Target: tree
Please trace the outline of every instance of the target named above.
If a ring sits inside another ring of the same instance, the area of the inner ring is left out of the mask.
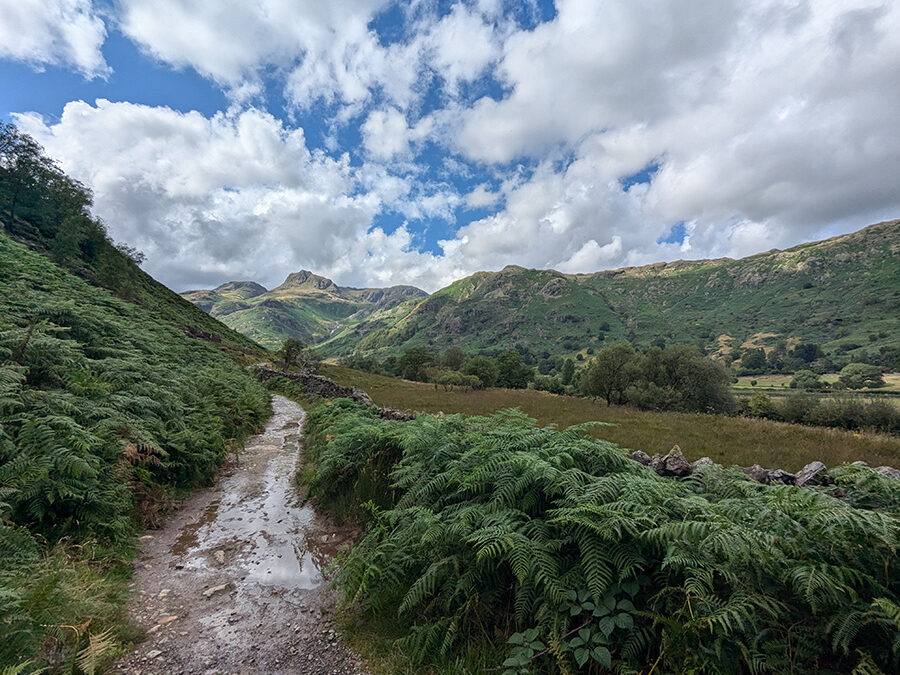
[[[813,343],[799,343],[791,351],[791,356],[796,359],[805,363],[810,363],[821,357],[823,355],[820,345]]]
[[[441,365],[445,368],[453,370],[460,370],[465,362],[466,358],[465,354],[462,349],[456,346],[451,346],[445,350],[441,358]]]
[[[852,363],[841,369],[839,377],[839,381],[849,389],[875,388],[884,386],[884,380],[880,368],[870,364],[856,363]]]
[[[766,354],[763,348],[748,348],[743,353],[741,360],[741,365],[746,372],[760,372],[766,368]]]
[[[649,348],[641,362],[639,388],[651,384],[649,400],[656,401],[659,408],[665,402],[665,408],[695,412],[730,412],[735,404],[731,389],[731,377],[724,365],[704,355],[697,347],[682,344],[669,346],[665,349]]]
[[[634,381],[637,375],[636,362],[637,355],[631,345],[624,343],[616,343],[600,350],[584,371],[580,381],[582,393],[592,396],[602,396],[606,401],[608,406],[624,402],[625,392]]]
[[[511,349],[503,352],[497,357],[498,375],[497,382],[498,386],[510,388],[526,388],[528,383],[533,377],[533,371],[523,363],[522,357],[517,350]]]
[[[284,371],[287,372],[291,366],[296,366],[305,370],[315,370],[319,360],[314,351],[301,341],[295,338],[286,338],[283,343],[279,353],[283,366]]]
[[[572,383],[575,372],[575,365],[573,360],[570,358],[564,361],[561,373],[561,383],[566,386]]]
[[[479,378],[479,379],[485,387],[491,387],[496,386],[499,373],[498,366],[494,360],[484,356],[477,356],[467,361],[463,368],[463,372],[468,375],[473,375]]]
[[[817,374],[809,370],[799,370],[794,375],[790,383],[790,388],[808,390],[817,390],[823,388],[823,382]]]
[[[758,392],[753,394],[746,405],[746,414],[750,417],[772,419],[777,419],[778,415],[777,410],[771,398],[763,392]]]
[[[399,359],[398,364],[401,376],[405,379],[423,381],[427,380],[425,369],[436,362],[435,356],[424,347],[414,347],[405,351],[402,357]]]

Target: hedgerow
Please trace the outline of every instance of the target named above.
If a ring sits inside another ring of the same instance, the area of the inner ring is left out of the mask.
[[[541,428],[516,410],[487,417],[423,416],[406,423],[382,420],[372,412],[345,401],[321,406],[309,414],[307,448],[312,496],[367,521],[366,533],[342,564],[340,578],[345,598],[365,616],[393,615],[403,636],[397,644],[412,662],[425,666],[451,663],[475,645],[504,652],[495,662],[482,665],[504,673],[635,672],[897,672],[900,649],[900,576],[897,561],[899,483],[864,467],[841,467],[832,473],[838,485],[828,488],[772,487],[748,481],[739,470],[710,466],[683,480],[662,477],[629,459],[617,446],[587,437],[583,427]]]

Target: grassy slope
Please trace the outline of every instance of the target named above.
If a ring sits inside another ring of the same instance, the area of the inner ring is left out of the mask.
[[[737,464],[745,466],[757,463],[769,467],[796,470],[812,460],[821,460],[830,466],[862,459],[873,465],[900,465],[900,438],[807,427],[763,420],[696,414],[646,412],[624,407],[608,407],[603,403],[581,398],[554,395],[530,390],[491,389],[480,391],[446,391],[433,385],[390,378],[328,364],[324,372],[340,383],[357,386],[366,390],[378,405],[429,412],[462,413],[484,415],[506,408],[517,407],[542,425],[555,424],[562,428],[581,422],[600,421],[616,424],[611,427],[597,427],[594,435],[627,448],[644,450],[650,454],[667,452],[676,444],[691,460],[706,456],[725,465]]]
[[[322,345],[322,350],[336,355],[354,351],[396,353],[421,344],[438,350],[454,344],[472,353],[520,343],[538,353],[568,354],[607,340],[629,338],[645,344],[660,336],[668,342],[700,342],[713,349],[719,336],[729,335],[738,345],[760,333],[773,333],[772,340],[798,338],[822,343],[827,352],[850,347],[849,353],[900,343],[900,221],[890,221],[843,236],[737,260],[726,259],[662,264],[584,275],[565,275],[554,271],[530,270],[512,266],[496,273],[480,273],[457,282],[423,300],[413,300],[338,333]]]
[[[116,277],[131,303],[70,273],[34,251],[0,233],[0,503],[0,636],[0,666],[50,655],[69,663],[88,638],[113,627],[111,643],[132,637],[122,619],[135,518],[153,520],[171,488],[186,488],[209,479],[230,446],[228,439],[249,434],[265,416],[268,396],[239,364],[265,353],[256,344],[229,330],[134,267],[127,277]],[[93,270],[70,263],[70,267],[91,279]]]

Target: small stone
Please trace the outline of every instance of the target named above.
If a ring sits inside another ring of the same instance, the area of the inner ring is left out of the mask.
[[[229,586],[227,583],[215,586],[203,591],[203,595],[208,598],[217,593],[227,590]]]
[[[150,659],[154,659],[158,657],[162,654],[162,650],[152,650],[148,652],[146,656]]]
[[[225,552],[222,550],[217,550],[214,555],[216,560],[219,564],[224,564],[225,560]]]
[[[696,470],[701,467],[707,467],[715,465],[711,458],[705,456],[691,463],[694,470]]]
[[[691,474],[693,469],[691,465],[682,454],[679,446],[674,446],[672,450],[664,456],[655,455],[651,461],[651,465],[659,475],[681,477],[686,476]]]

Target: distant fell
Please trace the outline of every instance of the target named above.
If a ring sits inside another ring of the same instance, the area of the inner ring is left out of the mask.
[[[282,284],[270,291],[253,282],[229,282],[211,290],[195,290],[182,293],[184,297],[226,324],[268,347],[276,347],[287,337],[297,337],[305,342],[315,344],[326,340],[336,332],[363,321],[374,312],[391,308],[405,301],[427,297],[426,292],[412,286],[396,286],[385,288],[363,288],[341,287],[329,279],[306,270],[301,270],[287,276]]]
[[[725,353],[737,347],[752,345],[769,349],[780,343],[790,346],[801,340],[818,343],[828,352],[853,355],[900,344],[900,220],[873,225],[853,233],[742,258],[670,262],[584,274],[565,274],[552,270],[534,270],[511,265],[498,272],[478,272],[424,298],[416,298],[373,314],[363,321],[341,329],[320,347],[323,352],[337,355],[355,352],[374,354],[398,353],[415,345],[438,351],[455,344],[469,353],[492,352],[515,346],[539,356],[573,355],[618,339],[640,344],[686,342],[700,345],[710,353]]]

